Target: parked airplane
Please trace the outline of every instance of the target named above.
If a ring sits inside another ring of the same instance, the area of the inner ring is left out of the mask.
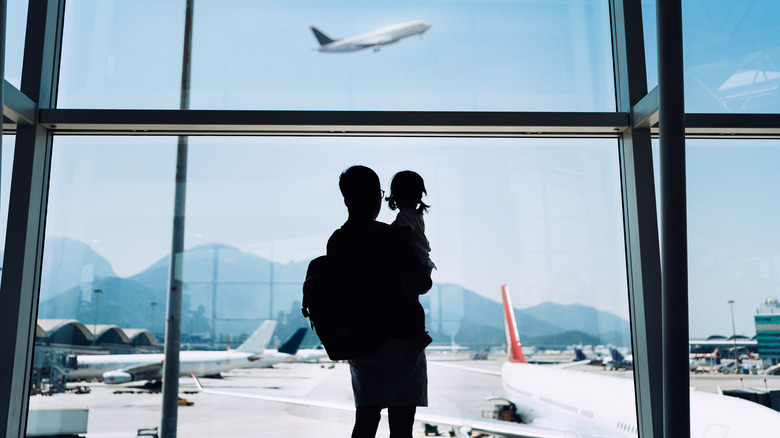
[[[284,362],[307,363],[319,363],[321,360],[330,361],[324,348],[321,343],[314,347],[316,348],[306,349],[299,349],[296,354],[289,359]]]
[[[610,352],[612,360],[604,363],[604,366],[609,368],[613,370],[633,370],[633,360],[632,356],[623,356],[615,347],[611,347]]]
[[[591,365],[604,365],[604,357],[599,356],[591,357],[586,356],[583,351],[581,347],[574,347],[575,357],[574,361],[579,361]]]
[[[556,437],[579,438],[634,437],[638,436],[633,380],[564,369],[564,366],[536,365],[528,363],[522,351],[508,288],[503,285],[503,296],[508,358],[500,373],[452,365],[447,366],[501,376],[505,400],[511,403],[522,423],[430,413],[422,408],[415,417],[417,421],[451,427],[454,435],[460,438],[470,437],[472,432],[511,438],[549,438]],[[691,438],[733,438],[766,436],[767,431],[780,430],[780,414],[759,404],[733,397],[691,390]],[[196,384],[202,392],[296,404],[350,410],[355,408],[349,404],[330,401],[207,389],[195,378]]]
[[[265,350],[276,325],[276,321],[269,320],[264,322],[245,342],[235,350],[219,351],[180,351],[180,375],[188,375],[192,373],[201,376],[211,375],[237,368],[251,367],[260,364],[267,366],[281,362],[296,353],[306,332],[306,328],[300,328],[277,350]],[[162,378],[162,366],[165,354],[152,354],[80,355],[76,357],[76,368],[68,374],[68,379],[102,378],[106,384],[115,384],[143,380],[158,380]]]
[[[405,23],[399,24],[386,27],[367,33],[343,39],[334,39],[329,37],[314,26],[310,26],[312,31],[320,44],[318,51],[323,52],[350,52],[372,47],[375,52],[379,50],[381,46],[397,42],[403,38],[418,34],[422,35],[426,31],[432,26],[424,21],[413,21]]]

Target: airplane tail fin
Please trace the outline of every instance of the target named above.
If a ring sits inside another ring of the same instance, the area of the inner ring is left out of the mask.
[[[300,346],[308,330],[308,327],[301,327],[294,332],[278,349],[278,352],[293,355],[297,353]]]
[[[522,351],[522,347],[520,342],[514,313],[514,309],[511,302],[511,297],[507,286],[503,284],[502,288],[506,339],[507,346],[508,360],[514,363],[528,363]]]
[[[586,360],[586,356],[583,352],[581,348],[576,348],[574,349],[575,353],[575,360],[579,361],[584,360]]]
[[[624,360],[624,356],[614,347],[613,346],[610,350],[613,361],[617,362],[621,362]]]
[[[262,353],[267,346],[276,327],[277,321],[273,320],[265,320],[246,340],[246,341],[236,348],[236,351],[255,353]]]
[[[320,30],[313,26],[310,26],[311,29],[321,46],[324,45],[334,42],[334,40],[323,33]]]

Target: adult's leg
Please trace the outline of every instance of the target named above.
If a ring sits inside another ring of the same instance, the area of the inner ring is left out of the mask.
[[[352,433],[351,438],[374,438],[377,430],[380,419],[381,407],[378,405],[373,405],[369,406],[356,407],[356,411],[355,424]]]
[[[390,438],[411,438],[415,414],[416,412],[416,406],[412,405],[410,406],[390,407],[388,410],[388,417],[390,433]]]

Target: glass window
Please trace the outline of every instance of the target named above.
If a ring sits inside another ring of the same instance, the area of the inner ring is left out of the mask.
[[[2,138],[2,144],[0,160],[0,239],[5,242],[10,195],[10,187],[13,164],[13,160],[15,143],[15,135],[4,135]],[[3,260],[4,252],[0,256],[0,260]],[[0,265],[0,278],[2,275],[2,268]]]
[[[537,360],[568,361],[574,358],[572,346],[582,344],[588,357],[607,353],[611,343],[627,354],[630,346],[619,171],[616,140],[570,139],[191,137],[189,149],[182,345],[201,354],[226,354],[237,349],[250,333],[270,320],[277,323],[267,348],[274,348],[307,322],[300,314],[301,286],[309,260],[324,253],[328,236],[347,219],[338,184],[339,172],[358,162],[376,170],[386,191],[395,172],[412,168],[424,177],[431,211],[424,218],[435,264],[434,289],[421,299],[434,343],[428,353],[429,361],[480,356],[473,366],[498,370],[505,360],[500,298],[501,284],[510,286],[526,354]],[[118,395],[97,368],[83,367],[85,353],[105,353],[92,361],[111,360],[124,352],[154,352],[162,341],[171,240],[175,137],[55,137],[39,321],[50,341],[37,343],[36,349],[48,348],[50,361],[63,360],[64,378],[92,391],[78,396],[31,397],[32,408],[88,406],[90,433],[116,433],[156,424],[149,413],[160,408],[160,396],[145,394],[142,381],[125,383]],[[186,392],[195,388],[190,378],[181,379],[182,396],[195,402],[195,408],[180,407],[179,430],[185,436],[213,436],[229,426],[232,435],[310,436],[313,429],[326,436],[344,436],[352,428],[352,415],[262,401]],[[349,369],[345,363],[289,363],[266,369],[253,362],[245,368],[222,370],[223,380],[202,378],[203,385],[350,403]],[[430,366],[430,410],[473,417],[494,406],[483,398],[501,392],[501,378]],[[582,414],[593,418],[594,394],[550,386],[543,390],[551,405],[586,407]],[[631,379],[617,379],[626,383],[624,395],[607,397],[626,409],[625,427],[636,427]],[[318,341],[310,329],[301,347],[310,353]],[[379,219],[389,223],[396,215],[384,207]],[[579,366],[581,372],[602,371],[601,367]],[[37,376],[52,372],[39,362]],[[117,418],[115,406],[124,406]]]
[[[780,142],[773,140],[760,141],[740,140],[687,140],[687,179],[689,246],[690,329],[692,339],[706,339],[713,334],[730,338],[734,335],[745,335],[750,341],[756,334],[757,312],[767,298],[779,296],[777,285],[780,278],[780,236],[776,225],[780,219],[780,210],[774,200],[780,198],[780,190],[774,170],[780,163]],[[759,356],[767,365],[776,363],[780,358],[776,353],[770,357]],[[728,352],[721,348],[723,358],[733,357],[733,346]],[[756,354],[756,348],[742,346],[744,355],[747,348],[752,356]],[[733,300],[734,329],[731,324],[731,308],[729,300]]]
[[[332,5],[310,0],[288,3],[253,1],[224,2],[203,0],[194,4],[191,109],[340,110],[615,111],[608,0],[506,1],[380,2],[341,1]],[[138,2],[71,0],[67,7],[59,102],[60,108],[179,108],[184,11],[182,6],[148,1]],[[360,36],[353,45],[341,40],[328,46],[327,41]],[[326,46],[321,46],[310,26],[318,29]],[[346,48],[359,50],[329,53]],[[394,31],[385,28],[400,24]]]
[[[685,77],[686,112],[715,113],[775,113],[780,111],[780,24],[776,18],[780,13],[780,3],[772,0],[740,0],[720,2],[701,0],[683,1],[683,34]],[[649,88],[657,85],[657,36],[654,0],[642,1],[645,29]]]
[[[116,108],[179,109],[185,2],[160,2],[152,0],[143,0],[130,2],[111,0],[67,0],[65,12],[57,105],[61,108]]]
[[[658,65],[657,42],[657,23],[656,0],[641,0],[642,11],[645,55],[646,61],[647,81],[648,92],[658,85]]]
[[[22,65],[26,30],[28,1],[26,0],[7,0],[6,23],[5,62],[4,79],[17,88],[21,88]]]
[[[780,194],[774,170],[780,163],[780,140],[736,140],[688,139],[686,143],[686,155],[689,339],[690,385],[701,393],[739,392],[744,388],[743,381],[752,378],[717,379],[718,385],[713,384],[712,373],[743,374],[761,374],[767,367],[780,363],[780,349],[776,348],[780,333],[778,329],[780,310],[777,285],[780,274],[780,238],[776,225],[780,217],[780,210],[774,201]],[[653,141],[657,198],[660,205],[660,194],[658,140]],[[741,424],[740,428],[750,428],[749,424]]]

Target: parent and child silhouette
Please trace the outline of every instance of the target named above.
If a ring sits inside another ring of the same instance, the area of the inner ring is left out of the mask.
[[[348,211],[348,219],[327,241],[327,256],[334,270],[348,273],[355,282],[362,285],[359,296],[352,304],[351,315],[370,325],[370,337],[366,337],[365,353],[349,359],[356,414],[352,438],[370,438],[376,435],[382,409],[387,408],[390,438],[410,438],[417,406],[427,406],[427,366],[424,349],[432,341],[425,329],[425,315],[418,298],[432,287],[431,272],[435,266],[429,257],[430,246],[425,234],[423,215],[430,208],[421,199],[427,193],[422,176],[412,171],[401,171],[392,178],[389,196],[385,199],[378,175],[367,166],[355,165],[342,172],[339,179],[339,187]],[[376,220],[381,210],[383,201],[387,201],[390,209],[399,211],[391,225]]]

